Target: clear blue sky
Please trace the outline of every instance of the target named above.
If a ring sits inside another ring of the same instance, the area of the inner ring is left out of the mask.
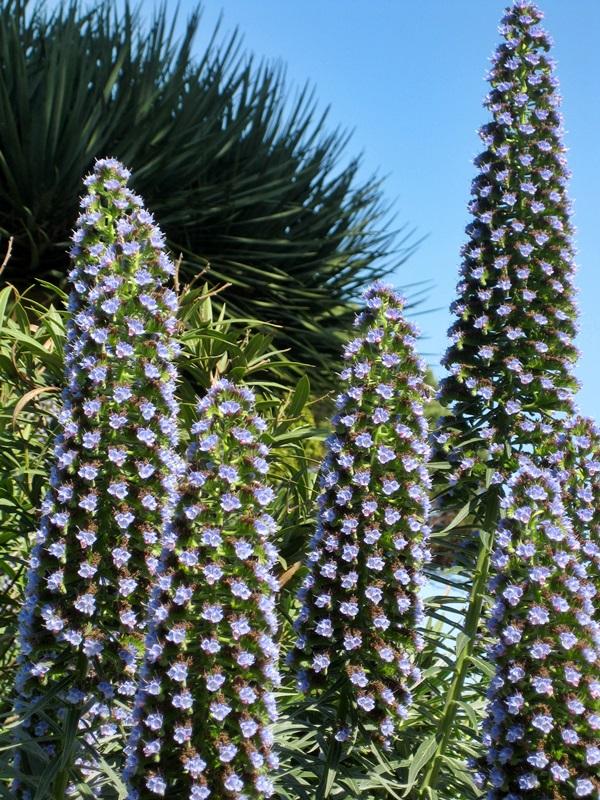
[[[365,174],[376,171],[387,176],[384,194],[394,202],[398,222],[407,222],[429,236],[395,278],[398,285],[429,279],[433,284],[427,306],[442,308],[418,318],[425,338],[423,349],[434,369],[445,346],[445,334],[450,319],[447,309],[454,293],[471,179],[476,174],[471,161],[481,147],[475,130],[487,118],[481,104],[487,88],[484,79],[489,59],[499,40],[497,26],[507,3],[499,0],[206,0],[198,51],[222,11],[224,33],[239,25],[247,49],[259,57],[285,64],[291,88],[311,81],[322,106],[331,105],[330,122],[354,130],[350,151],[363,152]],[[583,411],[600,421],[600,370],[597,366],[600,334],[600,0],[538,0],[546,15],[545,26],[554,37],[563,102],[577,233],[581,319],[579,378],[584,385],[579,399]],[[183,17],[195,3],[182,0]]]

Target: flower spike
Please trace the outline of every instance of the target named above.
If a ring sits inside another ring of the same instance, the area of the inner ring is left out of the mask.
[[[300,667],[299,679],[302,689],[329,687],[346,673],[345,691],[353,698],[353,712],[340,715],[336,735],[339,741],[349,737],[352,717],[358,714],[376,726],[375,737],[388,744],[399,719],[405,717],[411,700],[411,686],[419,677],[413,658],[422,645],[416,629],[422,612],[419,590],[424,581],[422,566],[430,557],[427,549],[429,500],[427,427],[422,406],[429,395],[422,364],[414,352],[415,330],[402,316],[403,300],[386,286],[376,285],[365,293],[366,309],[356,318],[357,336],[347,344],[344,354],[347,365],[341,374],[345,390],[338,396],[334,435],[328,440],[326,456],[321,473],[318,525],[308,556],[309,573],[299,594],[303,606],[297,625],[298,634],[295,655]]]
[[[109,706],[118,722],[130,722],[138,652],[143,646],[148,593],[177,498],[177,478],[179,471],[175,357],[179,350],[175,340],[177,297],[166,285],[174,269],[164,249],[163,236],[139,198],[127,186],[129,172],[114,159],[102,159],[85,180],[86,189],[71,248],[70,294],[65,357],[65,382],[49,490],[42,506],[41,520],[30,562],[26,598],[20,617],[21,665],[17,681],[17,711],[61,680],[71,682],[62,699],[68,705],[82,705],[86,697],[95,702],[85,719],[87,728],[96,716],[103,735],[111,735],[117,730],[109,715]],[[25,724],[43,736],[45,722],[36,718]]]
[[[545,466],[550,460],[521,455],[518,468],[509,481],[492,561],[497,573],[490,586],[496,599],[489,626],[496,640],[489,654],[497,670],[489,688],[489,713],[484,730],[485,757],[481,778],[485,777],[491,786],[489,797],[494,800],[521,797],[521,793],[536,792],[539,797],[596,797],[600,786],[597,778],[600,753],[600,617],[597,598],[599,550],[597,537],[598,519],[594,537],[589,537],[589,526],[596,512],[590,508],[593,495],[600,500],[600,464],[586,463],[593,485],[577,483],[577,492],[590,500],[581,504],[577,499],[575,516],[568,503],[573,501],[572,473],[563,466],[570,453],[581,461],[580,437],[561,437],[564,450],[553,450],[554,467]]]
[[[489,653],[497,670],[491,686],[480,778],[490,800],[517,800],[526,796],[572,798],[598,796],[597,767],[588,760],[587,749],[597,736],[597,683],[587,681],[598,669],[598,619],[594,597],[598,589],[598,526],[590,507],[596,488],[597,437],[576,414],[573,367],[578,355],[573,343],[577,313],[573,280],[575,270],[560,103],[548,36],[541,27],[542,13],[528,0],[518,0],[507,11],[499,31],[504,39],[494,56],[486,105],[493,117],[480,131],[486,150],[475,160],[480,172],[473,182],[470,223],[450,335],[452,341],[444,362],[451,375],[442,382],[440,399],[452,412],[443,422],[436,439],[451,461],[449,498],[459,505],[469,499],[475,519],[486,520],[497,542],[491,559],[491,590],[496,600],[489,626],[496,640]]]
[[[542,14],[529,2],[518,2],[508,11],[500,29],[504,39],[494,57],[490,77],[491,89],[485,104],[494,117],[479,132],[486,148],[475,160],[480,172],[473,182],[470,209],[474,219],[467,228],[469,239],[463,250],[463,266],[452,310],[456,318],[449,332],[451,344],[444,361],[451,375],[441,383],[441,401],[453,409],[452,423],[468,438],[477,433],[494,456],[514,435],[531,442],[535,437],[532,426],[546,412],[571,414],[576,383],[571,370],[578,354],[573,342],[577,315],[573,283],[575,268],[566,185],[568,177],[556,80],[548,54],[549,40],[539,24]],[[457,467],[456,480],[469,469],[469,463]]]
[[[221,379],[198,404],[199,419],[191,429],[195,438],[190,448],[187,476],[176,520],[177,544],[165,557],[165,567],[154,589],[142,682],[136,704],[137,723],[128,746],[129,759],[126,772],[130,800],[159,797],[201,800],[208,798],[269,798],[274,790],[270,774],[277,766],[269,724],[277,715],[273,688],[280,685],[275,598],[279,585],[273,573],[278,553],[271,541],[277,525],[268,511],[275,494],[265,480],[269,468],[265,421],[256,414],[253,392]]]

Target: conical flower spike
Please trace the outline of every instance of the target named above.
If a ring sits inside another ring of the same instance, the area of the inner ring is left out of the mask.
[[[130,740],[127,774],[131,799],[160,797],[196,800],[208,798],[268,798],[274,791],[269,774],[278,766],[268,723],[277,717],[273,688],[279,685],[275,595],[279,587],[272,571],[278,556],[271,539],[277,526],[267,511],[275,495],[264,479],[268,471],[265,423],[256,413],[252,391],[223,380],[215,384],[198,406],[199,418],[191,430],[196,437],[189,451],[189,468],[177,520],[178,545],[166,556],[165,569],[155,588],[142,684],[137,700],[137,725]]]
[[[486,148],[476,160],[480,172],[473,182],[470,210],[474,217],[467,229],[470,238],[463,251],[462,276],[453,308],[456,320],[449,332],[453,343],[444,358],[451,375],[442,382],[441,400],[453,410],[452,424],[469,440],[475,433],[494,456],[516,437],[524,441],[535,441],[543,430],[535,430],[535,423],[546,413],[570,412],[576,383],[571,371],[578,354],[573,344],[576,315],[573,284],[574,268],[566,184],[568,175],[561,133],[560,100],[552,61],[548,56],[549,40],[539,24],[542,14],[529,2],[518,2],[509,10],[500,29],[505,40],[496,52],[489,78],[492,87],[485,103],[494,118],[480,130]],[[455,480],[468,471],[481,443],[462,450],[463,464],[457,463]]]
[[[429,557],[427,548],[429,500],[427,427],[422,406],[430,394],[424,380],[423,365],[414,353],[415,331],[402,317],[403,300],[386,287],[376,285],[365,294],[366,309],[356,318],[357,335],[345,348],[346,367],[340,376],[345,386],[337,401],[338,409],[321,474],[318,526],[308,557],[309,573],[300,592],[303,607],[299,618],[296,657],[300,664],[300,682],[303,688],[330,689],[345,672],[346,680],[340,691],[340,710],[349,694],[353,708],[340,712],[336,735],[341,741],[349,735],[352,719],[358,714],[376,727],[375,737],[389,743],[399,718],[405,717],[411,700],[411,684],[419,677],[413,658],[421,643],[416,631],[421,614],[420,587],[424,581],[422,567]]]
[[[129,174],[118,162],[109,159],[96,162],[94,172],[84,181],[87,188],[73,237],[70,308],[65,359],[65,383],[49,491],[42,508],[42,518],[31,558],[25,604],[20,617],[21,668],[18,677],[19,709],[64,679],[71,683],[63,699],[74,708],[82,705],[87,694],[107,701],[94,704],[89,720],[97,713],[106,723],[103,733],[110,734],[115,727],[105,720],[114,695],[122,701],[116,717],[127,722],[135,691],[136,658],[143,648],[144,626],[149,589],[176,498],[178,464],[174,358],[178,352],[175,340],[177,297],[166,285],[174,268],[163,248],[163,237],[139,199],[126,185]],[[44,722],[36,721],[36,735],[44,734]]]
[[[442,384],[441,400],[453,412],[443,422],[437,441],[450,451],[451,464],[449,500],[462,504],[468,500],[475,523],[495,535],[491,588],[496,597],[490,628],[498,639],[490,654],[498,669],[491,686],[483,776],[490,800],[515,800],[526,797],[555,798],[596,797],[596,765],[588,760],[586,747],[596,738],[597,684],[586,680],[598,671],[597,564],[597,530],[590,525],[596,457],[585,451],[592,439],[575,418],[573,365],[576,360],[573,245],[566,188],[567,174],[556,80],[549,54],[550,40],[539,24],[543,15],[532,3],[519,0],[508,9],[499,29],[504,39],[493,59],[487,105],[494,118],[480,131],[486,150],[475,160],[480,172],[473,183],[469,240],[464,249],[462,275],[453,309],[456,317],[445,362],[451,374]],[[581,674],[576,686],[570,682],[573,664]],[[484,559],[480,579],[485,578],[489,560]],[[451,723],[452,709],[443,723]]]
[[[540,468],[530,457],[522,456],[518,469],[510,480],[492,562],[498,573],[491,586],[496,599],[490,626],[498,641],[489,653],[497,668],[489,690],[490,710],[485,729],[484,743],[487,754],[483,773],[490,787],[489,800],[513,800],[525,796],[573,798],[598,796],[600,783],[597,779],[600,760],[600,618],[597,595],[597,564],[587,555],[589,544],[581,531],[581,518],[572,523],[564,499],[569,497],[569,473],[558,469]]]

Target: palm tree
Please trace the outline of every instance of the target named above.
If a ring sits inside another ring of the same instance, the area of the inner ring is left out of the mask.
[[[200,19],[199,8],[189,17],[182,39],[176,40],[176,21],[164,4],[148,25],[141,19],[140,9],[119,11],[114,0],[101,0],[87,12],[74,0],[50,12],[41,1],[4,0],[0,10],[0,235],[14,237],[13,255],[3,277],[21,286],[38,279],[63,282],[67,263],[66,244],[76,213],[80,181],[96,157],[115,156],[131,166],[136,177],[135,189],[147,199],[167,237],[171,251],[181,256],[180,275],[186,281],[200,274],[211,284],[230,284],[221,296],[233,316],[256,318],[279,326],[276,343],[291,350],[296,359],[318,367],[313,376],[322,388],[339,355],[338,333],[353,318],[353,301],[364,285],[390,272],[408,256],[415,243],[406,229],[400,237],[392,232],[379,178],[359,179],[360,158],[348,156],[348,134],[330,128],[307,87],[289,100],[281,68],[257,63],[241,50],[238,32],[224,39],[215,31],[200,58],[194,57],[194,42]]]

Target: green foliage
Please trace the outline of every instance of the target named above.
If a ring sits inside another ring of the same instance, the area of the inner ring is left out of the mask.
[[[62,380],[62,349],[64,338],[64,316],[54,304],[44,307],[8,286],[0,292],[0,398],[1,402],[0,427],[0,576],[3,586],[0,614],[2,628],[0,634],[2,664],[0,690],[0,697],[5,701],[12,691],[16,621],[30,535],[36,526],[37,514],[47,482],[45,462],[53,437],[53,420],[56,409],[56,395]]]
[[[278,797],[294,800],[312,800],[316,797],[377,799],[406,797],[415,800],[430,758],[460,649],[474,631],[463,629],[465,594],[470,591],[473,572],[473,548],[456,548],[458,539],[471,540],[463,512],[454,525],[446,516],[434,538],[434,556],[438,565],[452,561],[453,567],[432,569],[424,634],[427,645],[419,660],[425,676],[415,690],[413,709],[390,753],[362,744],[358,738],[342,753],[331,752],[325,732],[335,716],[334,704],[325,697],[318,707],[295,691],[292,671],[284,670],[284,687],[277,697],[282,718],[275,729],[283,766],[278,782]],[[314,427],[307,382],[302,379],[291,393],[283,381],[289,362],[273,345],[270,326],[233,320],[216,307],[208,288],[183,288],[180,297],[180,318],[183,323],[180,394],[186,426],[191,416],[195,385],[207,387],[212,379],[223,374],[252,386],[258,392],[260,413],[271,421],[272,478],[278,489],[273,512],[281,527],[278,536],[281,591],[278,610],[283,622],[281,642],[284,655],[296,639],[291,625],[298,612],[296,593],[302,571],[299,567],[314,526],[315,479],[325,431]],[[54,300],[44,305],[8,286],[0,294],[0,363],[3,406],[0,418],[1,499],[0,530],[0,568],[4,590],[0,604],[2,656],[1,710],[5,723],[0,739],[0,780],[10,777],[11,696],[14,673],[16,612],[20,604],[26,555],[47,479],[46,456],[54,431],[57,388],[62,380],[62,346],[66,314],[61,290],[46,284],[44,289]],[[487,667],[476,654],[467,660],[469,675],[443,761],[438,800],[467,800],[478,797],[463,759],[476,752],[475,737],[483,707],[482,688]],[[120,746],[117,739],[104,752],[97,781],[109,799],[119,797]],[[26,746],[42,758],[41,780],[52,779],[52,765],[34,738]],[[70,775],[86,798],[86,780],[75,767]],[[68,726],[58,734],[71,741]]]
[[[6,658],[1,695],[7,697],[12,680],[10,654],[13,648],[18,594],[30,535],[35,527],[37,515],[47,481],[46,457],[55,432],[56,395],[63,381],[62,366],[66,312],[63,303],[65,295],[59,288],[45,282],[44,289],[54,295],[54,301],[45,306],[9,285],[0,292],[0,386],[2,405],[0,417],[0,457],[2,465],[0,480],[0,568],[4,585],[0,618],[6,622],[1,641],[5,643],[0,653]],[[304,460],[304,439],[316,431],[303,422],[297,425],[297,415],[304,409],[299,400],[309,399],[303,391],[301,397],[278,380],[290,363],[272,344],[272,334],[268,326],[244,321],[243,327],[221,313],[214,316],[209,292],[185,289],[181,295],[180,314],[183,347],[180,391],[184,417],[190,415],[196,385],[208,386],[213,378],[223,375],[243,381],[260,393],[259,409],[273,420],[271,443],[280,480],[290,472],[295,475]],[[286,506],[301,526],[310,501],[310,482],[299,488],[297,497],[288,496]],[[291,545],[293,551],[301,548],[297,542]],[[286,529],[294,531],[288,519]]]
[[[174,23],[165,4],[148,27],[127,6],[121,14],[114,0],[101,0],[86,11],[74,0],[48,11],[44,4],[6,0],[0,7],[0,62],[11,67],[0,72],[0,233],[14,236],[14,252],[5,277],[25,287],[38,277],[62,282],[67,262],[65,250],[78,199],[81,176],[89,170],[95,157],[114,156],[133,167],[135,189],[141,193],[167,235],[171,252],[181,256],[181,273],[187,280],[204,272],[210,285],[229,284],[222,296],[233,314],[277,323],[277,346],[293,348],[294,359],[316,366],[312,382],[325,387],[339,350],[339,335],[351,318],[354,297],[363,286],[401,263],[415,244],[407,237],[398,239],[388,230],[379,179],[359,180],[359,159],[348,156],[348,135],[328,128],[325,117],[306,88],[290,102],[280,69],[255,62],[241,51],[238,34],[220,40],[215,32],[198,60],[192,55],[200,14],[193,12],[179,44],[174,37]]]

